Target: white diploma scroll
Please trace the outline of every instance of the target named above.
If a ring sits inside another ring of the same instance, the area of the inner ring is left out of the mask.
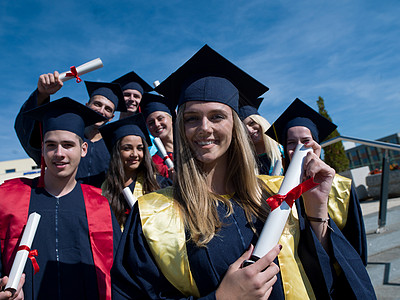
[[[103,64],[100,58],[97,58],[77,67],[76,68],[76,69],[78,76],[88,73],[103,67]],[[75,78],[74,76],[66,76],[67,73],[71,73],[71,71],[67,71],[65,72],[64,72],[59,75],[59,79],[63,82]]]
[[[284,200],[281,205],[272,211],[269,215],[265,223],[252,255],[258,258],[260,258],[267,254],[279,241],[291,210],[291,208]],[[307,148],[300,143],[296,148],[278,193],[280,195],[286,195],[291,190],[300,184],[303,174],[303,160],[307,153],[312,151],[312,148]]]
[[[174,167],[174,165],[172,161],[169,157],[165,148],[160,138],[156,137],[155,137],[153,141],[156,147],[161,154],[163,159],[164,159],[165,163],[169,169]]]
[[[275,162],[273,170],[271,174],[271,176],[280,176],[282,171],[282,161],[278,159]]]
[[[127,202],[131,209],[137,200],[132,193],[132,192],[129,187],[127,187],[122,190],[123,194]]]
[[[28,250],[19,250],[16,254],[9,276],[9,279],[5,288],[5,290],[9,290],[13,293],[16,291],[21,278],[21,276],[25,267],[29,252]],[[30,250],[38,225],[41,217],[38,213],[34,212],[29,215],[28,220],[23,233],[19,246],[27,246]]]

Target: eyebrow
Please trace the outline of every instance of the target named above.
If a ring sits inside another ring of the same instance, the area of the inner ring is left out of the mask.
[[[76,144],[76,141],[70,140],[64,140],[57,142],[59,141],[51,140],[45,140],[44,143],[71,143]]]
[[[228,114],[228,111],[223,109],[214,109],[207,112],[208,113],[223,113]],[[190,109],[188,110],[186,110],[182,113],[187,114],[194,113],[198,113],[201,111],[194,109],[196,110]]]

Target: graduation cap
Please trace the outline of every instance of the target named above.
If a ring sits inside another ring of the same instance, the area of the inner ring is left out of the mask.
[[[205,45],[186,62],[159,85],[154,89],[159,93],[165,96],[172,101],[176,102],[179,106],[188,101],[201,101],[220,102],[230,106],[238,113],[238,104],[239,96],[244,99],[255,99],[267,91],[268,88],[219,54],[207,45]]]
[[[258,109],[262,102],[264,98],[260,97],[262,98],[258,98],[251,101],[247,101],[243,99],[239,99],[239,116],[242,121],[251,115],[260,115],[258,111]]]
[[[168,113],[175,121],[176,115],[175,109],[176,103],[169,101],[166,97],[159,95],[149,93],[145,93],[142,98],[141,103],[142,112],[144,116],[145,121],[146,120],[148,116],[152,113],[156,111],[162,111]]]
[[[90,98],[96,95],[100,95],[105,97],[115,104],[115,111],[125,112],[127,111],[121,87],[117,83],[98,82],[84,81]]]
[[[64,97],[59,99],[25,112],[26,116],[42,122],[43,130],[43,136],[47,131],[58,130],[63,130],[72,132],[84,139],[84,133],[85,127],[107,119],[100,114],[80,103],[67,97]]]
[[[143,114],[139,113],[132,116],[125,118],[119,120],[102,126],[99,129],[100,132],[109,152],[111,153],[114,146],[118,140],[126,136],[133,135],[139,136],[146,140],[148,146],[152,146],[151,140],[148,133]]]
[[[297,126],[302,126],[306,127],[310,130],[314,140],[319,143],[328,137],[329,134],[335,130],[337,126],[314,110],[309,106],[297,98],[292,103],[271,126],[265,133],[282,145],[286,145],[286,138],[288,129]]]
[[[153,88],[134,72],[132,71],[112,81],[114,83],[118,83],[123,91],[128,90],[126,89],[131,89],[139,91],[143,96],[144,92],[149,92],[153,90]]]

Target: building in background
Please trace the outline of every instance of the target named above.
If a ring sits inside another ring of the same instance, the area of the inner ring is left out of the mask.
[[[0,184],[9,179],[20,177],[34,178],[40,175],[40,167],[36,165],[36,164],[30,157],[25,159],[13,160],[0,162]]]
[[[356,146],[353,142],[344,142],[345,151],[350,163],[349,168],[352,169],[358,168],[366,166],[369,167],[370,171],[382,168],[382,163],[383,155],[385,150],[383,149],[369,146],[361,145]],[[400,165],[400,151],[389,150],[389,163],[392,165]],[[400,144],[400,133],[396,133],[383,138],[376,140],[379,141],[396,144]]]

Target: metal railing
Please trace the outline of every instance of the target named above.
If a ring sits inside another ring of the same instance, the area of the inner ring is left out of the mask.
[[[342,136],[338,136],[320,144],[322,148],[340,141],[348,141],[357,143],[372,147],[380,148],[385,150],[384,153],[382,163],[382,173],[381,182],[380,199],[379,206],[378,227],[376,231],[378,233],[382,232],[385,230],[387,211],[388,192],[389,180],[389,163],[388,150],[400,151],[400,145],[386,142],[369,140],[351,137]]]

